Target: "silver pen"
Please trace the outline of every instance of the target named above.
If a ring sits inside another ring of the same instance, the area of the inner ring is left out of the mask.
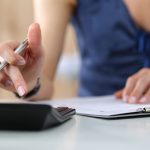
[[[20,45],[13,51],[17,54],[21,54],[28,45],[28,41],[26,38],[24,41],[20,43]],[[0,65],[0,71],[9,64],[5,61],[3,62],[1,62]]]

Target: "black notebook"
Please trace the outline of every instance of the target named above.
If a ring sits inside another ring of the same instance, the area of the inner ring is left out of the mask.
[[[2,103],[0,105],[0,130],[40,130],[44,129],[57,125],[61,124],[70,119],[75,113],[75,109],[73,109],[66,107],[59,107],[55,108],[49,105],[43,104],[36,104],[24,103],[26,104],[18,103],[20,104],[16,103],[9,104],[11,103],[6,104]]]

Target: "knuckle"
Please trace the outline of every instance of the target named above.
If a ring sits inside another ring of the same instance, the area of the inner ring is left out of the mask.
[[[21,81],[19,77],[15,77],[17,78],[12,78],[12,80],[15,86],[18,87],[20,85]]]
[[[9,44],[15,45],[13,44],[19,44],[21,42],[17,40],[8,40],[4,43]]]
[[[144,77],[140,78],[138,81],[138,85],[145,85],[147,83],[147,79]]]
[[[15,79],[14,82],[16,86],[19,86],[20,84],[20,79]]]
[[[17,54],[13,53],[11,57],[11,64],[14,65],[24,65],[25,63],[25,62],[24,58],[20,56]]]
[[[16,58],[12,57],[11,58],[10,62],[12,65],[16,65],[18,62],[18,60]]]
[[[146,73],[150,70],[148,68],[144,68],[139,71],[142,73]]]
[[[135,81],[135,77],[133,76],[132,76],[128,78],[127,83],[129,84]]]
[[[3,42],[3,44],[8,44],[13,41],[11,40],[5,40],[7,41]]]
[[[14,40],[16,41],[12,40],[8,40],[3,43],[8,44],[16,42],[19,43],[19,41]]]
[[[4,43],[9,46],[9,47],[13,49],[16,48],[17,44],[18,46],[20,42],[19,41],[9,40]]]
[[[140,90],[141,89],[137,88],[133,90],[135,91],[132,92],[132,96],[134,96],[138,98],[140,95]]]

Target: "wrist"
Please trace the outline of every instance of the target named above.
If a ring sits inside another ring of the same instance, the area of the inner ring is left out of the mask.
[[[53,85],[51,80],[45,77],[41,77],[40,80],[40,88],[38,92],[36,94],[29,98],[24,99],[28,101],[33,100],[31,101],[46,100],[51,99],[53,94]]]

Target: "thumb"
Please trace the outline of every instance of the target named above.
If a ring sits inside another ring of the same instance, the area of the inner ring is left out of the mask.
[[[38,53],[41,48],[41,42],[42,44],[41,39],[42,41],[41,35],[41,31],[40,27],[38,23],[34,23],[30,25],[28,32],[28,40],[30,47],[31,48],[33,53]]]

